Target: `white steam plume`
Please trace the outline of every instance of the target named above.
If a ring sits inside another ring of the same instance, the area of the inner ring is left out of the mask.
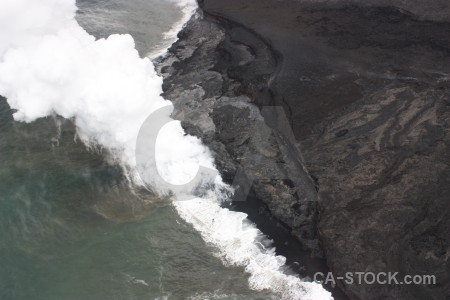
[[[113,35],[106,39],[96,40],[81,28],[75,20],[76,5],[74,0],[0,0],[0,94],[6,97],[11,107],[17,110],[14,116],[15,120],[29,122],[55,113],[74,120],[79,136],[86,145],[99,145],[108,149],[116,161],[132,170],[136,168],[135,149],[139,129],[147,117],[157,109],[170,104],[160,96],[162,80],[154,71],[154,67],[148,58],[141,59],[135,49],[132,37],[128,35]],[[198,230],[206,241],[215,245],[219,256],[229,265],[243,265],[250,274],[250,286],[256,290],[269,289],[279,294],[282,299],[299,299],[310,300],[331,299],[330,294],[317,284],[304,282],[293,276],[285,275],[282,271],[285,259],[275,255],[274,250],[258,246],[263,234],[246,219],[246,215],[221,208],[217,193],[212,188],[204,197],[186,201],[175,201],[174,205],[181,216]],[[185,136],[178,120],[165,127],[157,142],[157,166],[163,176],[172,183],[183,184],[195,176],[199,165],[214,168],[211,154],[195,137]],[[220,178],[206,178],[213,186],[222,185]]]

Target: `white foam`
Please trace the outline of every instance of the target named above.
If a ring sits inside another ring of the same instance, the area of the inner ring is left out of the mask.
[[[137,138],[142,124],[151,113],[170,103],[160,96],[162,80],[154,71],[154,67],[148,58],[141,59],[135,49],[131,35],[112,35],[106,39],[95,40],[75,22],[76,0],[1,0],[0,5],[0,94],[7,97],[11,107],[17,110],[14,116],[15,120],[29,122],[55,113],[75,121],[80,139],[89,147],[99,145],[107,149],[114,161],[132,170],[137,169],[135,155]],[[302,282],[299,278],[282,273],[285,258],[275,255],[274,249],[264,248],[259,243],[263,237],[261,232],[247,220],[245,214],[231,211],[220,206],[220,200],[226,187],[218,177],[204,178],[210,185],[204,196],[187,201],[175,201],[174,205],[181,216],[198,230],[205,240],[216,247],[218,256],[227,264],[244,266],[251,275],[249,285],[256,290],[267,289],[279,294],[282,299],[331,299],[331,295],[318,284]],[[158,168],[162,176],[172,183],[181,184],[195,177],[199,164],[214,168],[213,159],[207,148],[202,145],[197,138],[184,135],[180,122],[174,121],[165,127],[157,142],[157,167],[146,171],[156,173]],[[192,1],[187,1],[184,23],[192,10]],[[154,186],[154,190],[164,193],[158,186]],[[170,118],[169,112],[162,118]]]
[[[246,214],[232,211],[221,207],[213,194],[209,197],[199,198],[187,201],[176,201],[174,204],[181,216],[190,223],[200,232],[205,240],[215,246],[217,250],[216,254],[222,259],[225,264],[244,266],[246,271],[250,273],[249,283],[251,288],[259,291],[270,290],[279,295],[278,299],[293,300],[313,300],[332,299],[331,294],[315,283],[301,281],[298,277],[283,273],[283,267],[285,263],[285,258],[275,254],[275,249],[265,247],[259,242],[265,238],[262,233],[248,220]]]
[[[183,16],[181,19],[174,23],[174,24],[170,30],[164,33],[164,40],[161,44],[160,48],[146,55],[152,59],[153,59],[165,53],[168,47],[170,47],[177,39],[177,34],[192,16],[195,12],[197,8],[196,0],[168,0],[176,3],[178,7],[182,10]]]
[[[176,39],[178,33],[191,17],[197,8],[196,0],[171,0],[173,1],[180,7],[183,13],[183,17],[179,20],[172,26],[171,30],[165,33],[164,35],[166,39],[170,39],[171,40]]]

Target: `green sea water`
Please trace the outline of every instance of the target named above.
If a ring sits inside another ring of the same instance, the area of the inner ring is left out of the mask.
[[[248,275],[242,267],[225,266],[214,254],[215,249],[204,243],[199,234],[181,219],[168,201],[155,201],[147,191],[136,191],[130,188],[121,168],[108,161],[106,152],[100,148],[88,149],[78,139],[71,121],[56,117],[41,119],[29,124],[13,121],[11,110],[4,98],[0,98],[0,300],[112,300],[177,299],[268,299],[269,295],[252,291],[248,288]],[[103,1],[80,1],[79,7],[85,7],[83,27],[100,36],[113,33],[107,22],[137,33],[136,39],[142,54],[154,50],[155,41],[181,14],[172,3],[161,1],[135,1],[137,6],[133,8],[132,1]],[[143,18],[152,14],[166,17],[150,22]]]
[[[110,165],[99,150],[87,151],[82,143],[76,140],[75,130],[69,121],[53,118],[42,119],[30,124],[19,123],[11,120],[11,111],[3,98],[0,107],[0,300],[40,300],[185,299],[196,296],[200,299],[253,299],[257,294],[248,289],[246,272],[240,267],[225,267],[220,260],[213,255],[214,249],[204,243],[197,232],[181,220],[169,202],[142,208],[140,197],[128,187],[119,167]],[[215,294],[223,297],[211,298]]]

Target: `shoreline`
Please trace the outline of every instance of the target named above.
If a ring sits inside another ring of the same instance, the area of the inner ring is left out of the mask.
[[[325,259],[314,257],[313,253],[302,244],[291,232],[291,228],[273,216],[266,204],[257,197],[252,189],[246,201],[232,201],[228,208],[235,211],[247,213],[249,220],[253,222],[261,232],[273,241],[273,247],[275,247],[277,255],[283,255],[286,259],[286,265],[289,269],[289,271],[300,276],[301,278],[305,277],[311,280],[316,272],[321,272],[325,274],[331,271]],[[272,78],[276,77],[283,62],[283,55],[273,47],[270,42],[251,28],[229,19],[206,12],[203,8],[204,0],[198,0],[199,8],[202,12],[204,18],[223,25],[228,28],[235,26],[238,27],[243,27],[265,43],[269,48],[276,60],[277,70],[272,76]],[[329,284],[322,286],[327,290],[332,293],[334,300],[349,300],[348,296],[337,286],[333,287]],[[260,105],[269,105],[275,101],[272,99],[266,99],[264,103],[257,103]]]
[[[273,241],[273,247],[275,247],[276,254],[286,257],[286,264],[288,272],[306,279],[312,281],[315,273],[318,272],[325,274],[330,271],[325,259],[312,257],[311,252],[304,248],[299,240],[292,235],[289,228],[271,215],[266,205],[251,192],[246,201],[231,202],[229,209],[246,213],[250,221],[254,223],[259,230],[269,239]],[[333,287],[329,284],[322,286],[332,294],[334,300],[347,300],[349,299],[338,286]]]
[[[329,272],[324,260],[311,257],[311,250],[306,250],[307,246],[300,243],[289,230],[287,225],[275,218],[259,213],[264,206],[268,209],[266,204],[253,192],[246,201],[233,202],[225,207],[233,211],[246,213],[249,219],[264,234],[273,240],[277,255],[282,255],[287,259],[286,268],[287,274],[298,275],[302,278],[307,277],[311,280],[315,272]],[[178,41],[169,49],[169,53],[165,57],[161,57],[155,63],[161,75],[165,78],[164,83],[165,98],[171,99],[175,107],[174,115],[182,116],[182,125],[187,133],[200,137],[207,146],[214,152],[218,150],[211,139],[194,126],[195,123],[201,123],[195,126],[204,126],[201,121],[189,118],[190,113],[184,110],[192,105],[183,100],[173,100],[181,96],[176,90],[177,85],[188,90],[193,87],[186,88],[183,76],[179,79],[177,74],[186,72],[189,68],[184,66],[183,55],[193,55],[196,51],[200,52],[198,44],[193,47],[197,50],[191,50],[190,42],[195,43],[195,38],[190,37],[190,27],[180,32]],[[242,35],[250,39],[260,40],[264,43],[265,50],[275,57],[275,68],[279,67],[281,57],[258,34],[235,22],[213,16],[202,11],[200,5],[199,9],[203,12],[205,21],[225,27],[226,34],[245,29],[248,33],[239,33],[238,38]],[[215,155],[217,167],[225,181],[231,184],[228,168],[223,162],[218,161],[218,154]],[[329,286],[323,287],[333,294],[335,300],[344,300],[348,299],[339,289]],[[191,19],[187,26],[195,28],[195,20]],[[247,85],[244,90],[239,89],[240,93],[246,94],[249,90]],[[196,118],[202,121],[203,117],[198,117],[199,112],[194,112]],[[250,91],[247,95],[255,97],[252,93],[257,91]],[[238,84],[246,85],[246,79]],[[202,56],[197,53],[195,59]],[[272,72],[270,77],[276,76]],[[204,87],[206,93],[210,92]],[[250,33],[251,37],[245,35]],[[189,61],[194,58],[190,56]],[[174,57],[177,57],[174,64]],[[166,59],[168,64],[164,63]]]

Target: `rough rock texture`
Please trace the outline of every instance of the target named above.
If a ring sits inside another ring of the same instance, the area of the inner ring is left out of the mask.
[[[260,105],[282,105],[288,114],[309,171],[317,181],[320,210],[319,230],[328,264],[338,277],[346,272],[400,272],[400,275],[432,274],[437,277],[437,285],[348,285],[338,282],[342,289],[353,299],[373,300],[450,299],[450,128],[450,23],[445,23],[450,17],[449,2],[387,1],[345,1],[204,0],[203,7],[206,12],[240,23],[263,37],[278,54],[276,71],[269,82],[270,97],[254,96],[253,101]]]
[[[417,1],[345,1],[205,0],[200,3],[209,17],[193,19],[180,34],[180,39],[158,63],[161,74],[165,75],[164,95],[175,103],[174,116],[180,120],[188,133],[199,136],[212,150],[218,167],[226,181],[233,182],[242,165],[246,175],[234,181],[240,192],[254,180],[254,190],[273,215],[290,227],[305,246],[320,254],[315,225],[317,221],[328,264],[337,276],[350,272],[398,272],[402,275],[436,274],[437,285],[348,285],[339,281],[339,286],[353,299],[437,299],[450,299],[449,261],[450,123],[450,31],[448,3],[436,0],[425,5]],[[286,112],[298,143],[283,130],[283,113],[279,111],[271,114],[260,113],[255,104],[260,108],[269,105],[281,105]],[[308,169],[315,179],[317,187],[310,179],[297,146],[302,149]],[[308,201],[317,199],[320,207],[320,220],[316,219],[316,203]]]
[[[322,255],[318,242],[316,224],[317,193],[314,183],[307,173],[299,151],[295,145],[293,137],[283,133],[283,111],[268,112],[265,120],[258,108],[251,101],[254,94],[269,96],[268,84],[277,65],[276,60],[267,44],[249,31],[242,27],[223,20],[203,19],[199,16],[190,21],[179,35],[179,41],[172,46],[166,56],[159,59],[156,64],[161,75],[165,77],[163,88],[165,98],[174,102],[175,110],[172,116],[183,121],[182,125],[186,132],[199,137],[212,150],[216,164],[226,182],[233,183],[236,190],[235,201],[245,201],[248,189],[252,187],[256,196],[263,201],[272,214],[291,229],[293,234],[309,249],[318,256]]]

